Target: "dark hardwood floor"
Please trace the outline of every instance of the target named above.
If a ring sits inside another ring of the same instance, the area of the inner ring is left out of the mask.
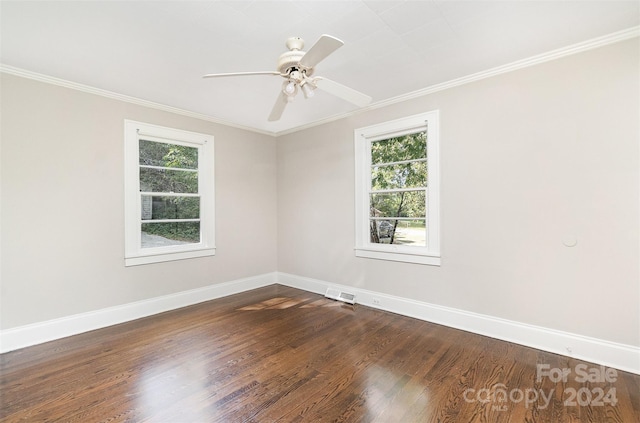
[[[525,347],[357,305],[347,306],[301,290],[276,285],[0,355],[1,422],[14,422],[434,422],[640,422],[640,376],[591,364]],[[563,381],[560,371],[566,368],[571,372]]]

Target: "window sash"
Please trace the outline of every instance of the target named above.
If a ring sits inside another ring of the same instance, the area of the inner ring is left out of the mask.
[[[210,135],[201,134],[125,120],[125,262],[126,266],[211,255],[215,254],[214,198],[213,139]],[[139,164],[140,140],[179,145],[198,149],[198,169],[193,169]],[[194,243],[142,248],[141,231],[143,224],[172,223],[181,222],[194,222],[200,224],[200,242]],[[199,218],[179,219],[142,219],[142,200],[143,196],[160,197],[199,197]],[[197,172],[198,192],[192,193],[146,191],[140,191],[140,168],[190,172]]]
[[[412,187],[408,188],[401,188],[385,189],[381,189],[377,190],[369,189],[369,194],[390,193],[401,192],[422,191],[426,191],[428,187]]]
[[[429,212],[428,207],[428,195],[426,187],[411,187],[407,188],[381,189],[377,190],[370,188],[368,190],[368,205],[369,211],[373,206],[371,199],[373,194],[391,194],[398,193],[421,192],[425,192],[424,208],[425,212],[424,219],[427,220]],[[401,219],[400,217],[392,216],[381,216],[382,220],[392,220]],[[415,220],[423,218],[421,215],[417,217],[408,217],[407,220]],[[368,186],[371,187],[371,173],[368,176]],[[371,157],[371,150],[369,147],[368,151],[368,157],[369,161]],[[413,248],[425,248],[423,247],[413,246]],[[369,219],[373,218],[370,211]],[[369,244],[377,244],[369,241]],[[371,143],[366,143],[370,146]],[[427,242],[427,248],[428,246],[428,240]]]
[[[139,165],[140,168],[144,168],[160,170],[171,170],[189,172],[198,172],[198,169],[179,168],[173,167],[158,166],[150,165]]]
[[[172,223],[191,222],[199,222],[202,220],[198,218],[194,218],[182,219],[178,218],[176,219],[142,219],[140,220],[141,224],[148,223]]]
[[[146,191],[140,191],[141,198],[143,196],[156,196],[179,197],[201,197],[201,194],[197,193],[182,193],[168,192]]]
[[[439,166],[438,111],[429,112],[355,130],[354,135],[356,155],[356,256],[380,259],[435,265],[440,265],[439,214]],[[370,242],[369,223],[373,220],[424,220],[427,228],[426,247],[395,244],[381,244]],[[386,216],[376,217],[370,216],[370,194],[407,192],[408,191],[425,190],[425,217],[392,217]],[[422,132],[426,130],[427,136],[426,157],[422,158],[373,164],[371,160],[372,143],[396,137]],[[413,162],[426,162],[428,171],[426,185],[422,187],[379,189],[372,189],[372,169],[376,167],[389,166]]]
[[[427,158],[425,157],[423,158],[406,160],[391,162],[386,162],[374,164],[369,165],[373,170],[373,168],[389,166],[404,164],[414,163],[419,162],[427,162]]]
[[[427,218],[425,217],[377,217],[371,216],[367,219],[372,220],[405,220],[409,221],[416,220],[427,220]]]

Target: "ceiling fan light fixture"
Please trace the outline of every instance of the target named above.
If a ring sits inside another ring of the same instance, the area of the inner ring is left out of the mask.
[[[288,80],[283,82],[282,88],[282,92],[286,98],[287,103],[288,102],[292,102],[297,94],[298,90],[298,87],[295,81],[291,80]]]
[[[314,96],[314,88],[311,84],[307,83],[304,83],[301,87],[302,90],[306,99],[310,98]]]
[[[284,90],[285,94],[290,95],[294,94],[295,92],[295,83],[292,81],[290,81],[285,85]]]

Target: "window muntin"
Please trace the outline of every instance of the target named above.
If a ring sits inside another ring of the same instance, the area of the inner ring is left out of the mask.
[[[126,121],[125,126],[125,188],[126,240],[125,247],[126,265],[142,264],[214,254],[213,189],[213,140],[211,136],[130,121]]]
[[[358,198],[356,204],[356,256],[431,264],[439,264],[438,145],[438,111],[407,118],[355,130],[356,154],[356,190]]]

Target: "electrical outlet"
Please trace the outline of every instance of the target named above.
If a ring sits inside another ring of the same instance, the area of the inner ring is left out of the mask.
[[[376,298],[374,298],[373,297],[372,302],[375,305],[379,305],[377,306],[381,305],[381,303],[380,299]]]

